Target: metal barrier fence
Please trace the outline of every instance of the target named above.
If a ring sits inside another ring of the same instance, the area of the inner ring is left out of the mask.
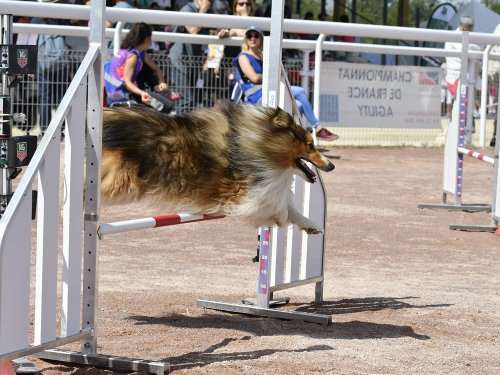
[[[48,81],[42,82],[35,76],[25,76],[15,89],[13,96],[14,111],[27,114],[28,122],[20,129],[36,135],[39,131],[40,114],[46,106],[51,110],[55,110],[85,54],[83,50],[67,50],[64,57],[64,68],[48,75]],[[200,107],[209,107],[214,105],[218,100],[229,99],[231,90],[230,79],[233,68],[232,59],[226,57],[222,59],[218,73],[211,69],[204,68],[207,57],[195,57],[185,58],[181,61],[191,80],[177,87],[170,83],[172,90],[186,94],[191,97],[190,101],[179,102],[176,110],[190,110]],[[288,79],[292,85],[303,86],[303,80],[311,78],[302,76],[303,66],[303,60],[289,57],[283,61],[288,74]],[[169,82],[171,81],[172,64],[166,53],[155,53],[151,55],[163,71]],[[49,103],[40,103],[39,94],[43,84],[51,91]],[[447,117],[446,91],[443,85],[442,108],[442,115]],[[488,119],[495,115],[495,106],[489,106],[487,114]],[[493,97],[490,87],[490,82],[488,82],[489,99],[496,102],[498,93]],[[313,71],[315,62],[311,62],[308,71]],[[308,86],[311,90],[314,86],[310,82]]]
[[[48,74],[48,80],[42,81],[36,76],[24,76],[14,91],[13,97],[14,111],[27,114],[28,122],[20,129],[35,134],[39,133],[40,114],[44,109],[55,110],[85,55],[86,51],[76,50],[68,50],[65,54],[63,68]],[[230,99],[230,79],[233,69],[232,58],[223,58],[218,73],[212,68],[204,68],[206,58],[202,56],[198,57],[185,57],[182,61],[183,68],[192,79],[177,87],[170,83],[170,88],[192,98],[189,102],[178,102],[177,110],[190,110],[200,107],[210,107],[216,104],[217,100]],[[301,85],[302,60],[293,59],[285,62],[291,84],[296,85]],[[172,64],[166,53],[155,53],[151,55],[164,73],[167,80],[171,81]],[[41,103],[39,99],[42,88],[50,91],[48,103]]]

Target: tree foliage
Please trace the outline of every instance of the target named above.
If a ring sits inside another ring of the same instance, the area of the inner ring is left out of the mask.
[[[453,4],[458,9],[472,0],[410,0],[408,26],[413,27],[418,22],[425,24],[428,20],[434,9],[439,5],[446,2]],[[354,0],[356,4],[356,23],[379,24],[383,24],[383,8],[384,0]],[[301,0],[300,13],[299,17],[303,17],[306,12],[311,11],[316,15],[320,14],[321,0]],[[399,5],[399,0],[387,0],[388,9],[387,20],[387,25],[397,26],[397,17]],[[500,1],[496,0],[482,0],[481,2],[490,9],[500,14]],[[353,0],[336,0],[335,4],[344,3],[349,16],[351,16],[351,10],[353,6]],[[334,2],[327,0],[327,10]],[[296,0],[294,0],[289,3],[296,5]],[[294,6],[294,14],[296,10]]]

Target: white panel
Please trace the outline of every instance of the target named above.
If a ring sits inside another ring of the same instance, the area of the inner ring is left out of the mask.
[[[1,241],[0,256],[0,354],[4,354],[29,347],[29,308],[31,237],[32,192],[29,188],[26,194],[11,217],[10,224]],[[4,220],[8,218],[3,216]]]
[[[34,341],[35,345],[54,340],[56,336],[56,308],[57,286],[58,244],[59,198],[60,144],[60,131],[58,130],[47,149],[44,160],[40,166],[39,173],[37,223],[37,244],[36,277],[35,324],[35,332]]]
[[[301,277],[305,279],[313,277],[322,276],[323,272],[324,242],[324,234],[318,234],[316,235],[307,235],[307,254],[304,254],[306,261],[305,273]],[[310,194],[311,197],[309,205],[309,218],[318,225],[325,231],[326,223],[326,204],[322,179],[318,178],[317,183],[309,185],[311,189]],[[314,172],[319,176],[320,171],[313,167]]]
[[[86,86],[82,85],[77,92],[74,103],[67,118],[65,145],[64,177],[66,186],[66,190],[63,213],[63,255],[62,278],[62,308],[61,337],[78,333],[81,328],[80,316],[81,310],[81,283],[83,240],[83,208],[84,164],[85,118],[81,114],[81,108],[85,107]]]
[[[291,114],[292,114],[293,110],[293,107],[292,100],[294,100],[288,93],[288,89],[286,83],[286,82],[282,81],[287,78],[282,76],[282,80],[280,81],[280,93],[282,93],[282,95],[280,95],[279,107],[283,109],[287,112]]]
[[[285,275],[284,272],[285,268],[285,264],[287,240],[287,228],[280,228],[276,226],[272,228],[271,235],[271,264],[270,287],[283,284]]]
[[[292,282],[300,279],[301,248],[302,235],[302,231],[298,229],[295,225],[292,225],[288,233],[287,254],[287,268],[286,266],[287,273],[286,282]],[[294,202],[296,207],[299,212],[303,212],[303,204],[304,186],[306,182],[301,177],[295,177]]]
[[[451,120],[447,132],[444,153],[443,189],[446,192],[456,195],[457,164],[458,158],[457,147],[458,143],[459,111],[459,100],[455,100],[453,106]]]
[[[306,232],[302,231],[301,248],[300,280],[306,279],[308,251],[309,236]],[[311,189],[311,185],[312,184],[308,183],[304,185],[303,206],[303,215],[310,218],[310,211]],[[307,163],[310,168],[314,169],[311,163]],[[316,222],[317,225],[321,225],[320,223]]]

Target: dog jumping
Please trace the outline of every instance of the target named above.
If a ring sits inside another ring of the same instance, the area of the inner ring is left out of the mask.
[[[303,215],[295,208],[291,186],[294,174],[300,176],[310,183],[316,182],[316,175],[304,162],[309,162],[325,172],[334,170],[334,165],[315,148],[312,136],[305,129],[294,123],[293,118],[283,110],[260,106],[223,102],[219,107],[196,110],[187,114],[172,116],[140,107],[109,109],[104,110],[101,182],[102,199],[105,204],[121,204],[136,201],[147,201],[175,212],[200,213],[242,218],[257,226],[265,226],[294,224],[311,235],[319,233],[323,230]]]

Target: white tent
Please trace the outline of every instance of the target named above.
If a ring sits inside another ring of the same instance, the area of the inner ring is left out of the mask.
[[[460,18],[463,16],[471,16],[474,20],[474,32],[491,33],[495,30],[496,26],[500,24],[500,15],[484,6],[484,5],[477,1],[472,1],[472,2],[460,8],[450,21],[449,25],[452,30],[454,30],[459,27]]]

